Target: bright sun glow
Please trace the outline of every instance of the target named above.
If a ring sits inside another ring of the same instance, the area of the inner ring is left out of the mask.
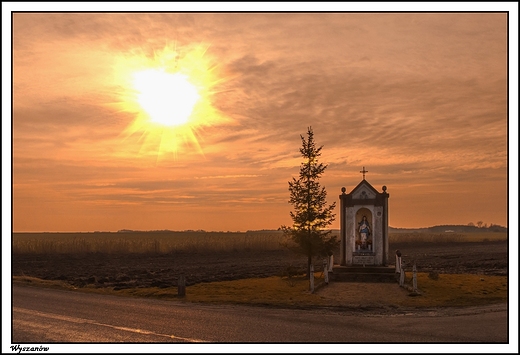
[[[149,69],[134,74],[134,87],[139,92],[137,101],[145,111],[149,114],[151,121],[157,123],[168,126],[173,126],[183,124],[187,122],[193,110],[194,106],[200,98],[197,88],[191,84],[186,76],[179,73],[168,73],[163,70]]]
[[[126,142],[139,143],[139,156],[155,156],[157,160],[162,157],[166,158],[173,153],[174,158],[182,150],[188,153],[194,148],[198,153],[203,154],[199,141],[203,127],[233,123],[231,119],[215,108],[213,104],[217,86],[225,81],[219,71],[219,67],[206,53],[208,47],[198,45],[193,47],[179,48],[168,46],[161,50],[155,51],[153,55],[137,52],[130,56],[121,57],[114,69],[122,84],[121,101],[117,105],[122,110],[130,113],[134,118],[123,133]]]

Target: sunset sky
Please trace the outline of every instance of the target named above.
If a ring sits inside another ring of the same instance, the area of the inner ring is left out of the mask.
[[[327,191],[329,203],[336,202],[343,186],[350,192],[361,180],[363,167],[367,169],[366,180],[379,191],[386,184],[389,197],[389,225],[404,228],[475,222],[508,226],[508,176],[517,189],[517,175],[508,175],[508,149],[517,162],[517,138],[508,141],[508,133],[517,135],[517,58],[508,72],[508,16],[503,13],[170,13],[15,13],[12,18],[12,231],[94,231],[188,229],[243,231],[250,229],[274,229],[290,223],[288,181],[299,173],[301,136],[312,126],[317,145],[323,145],[321,161],[329,165],[320,181]],[[508,119],[508,75],[512,98]],[[337,217],[331,228],[339,228],[339,207]],[[517,22],[509,32],[517,36]],[[518,55],[516,44],[509,52]]]

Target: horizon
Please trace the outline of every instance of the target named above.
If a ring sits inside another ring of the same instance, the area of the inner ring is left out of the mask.
[[[465,225],[481,221],[509,228],[510,194],[515,192],[509,183],[516,161],[508,155],[517,153],[509,145],[516,144],[508,115],[518,111],[513,97],[516,82],[506,63],[517,63],[515,34],[505,12],[415,13],[348,13],[29,13],[13,13],[12,32],[12,131],[12,166],[12,233],[74,232],[133,230],[194,230],[217,231],[272,230],[291,223],[288,182],[299,173],[301,139],[312,126],[316,144],[323,147],[320,161],[328,165],[319,183],[326,188],[328,204],[337,201],[343,187],[350,191],[362,180],[360,171],[367,169],[367,180],[378,192],[385,184],[389,194],[389,225],[404,226],[391,228],[417,229],[438,225]],[[336,219],[329,229],[339,229],[339,206],[335,208]]]
[[[92,233],[121,233],[130,232],[128,233],[137,232],[176,232],[174,233],[181,232],[188,233],[192,232],[207,233],[236,233],[259,232],[263,231],[272,232],[282,232],[277,229],[264,229],[230,230],[214,230],[192,229],[179,230],[161,229],[140,230],[123,228],[118,230],[101,230],[79,231],[13,231],[12,234],[22,233],[33,234],[43,233],[41,234],[50,233],[66,233],[70,234],[77,233],[83,233],[87,234]],[[465,224],[467,225],[457,224],[442,224],[425,227],[412,227],[414,228],[388,226],[389,229],[418,230],[416,229],[429,229],[439,227],[472,227],[485,230],[495,227],[508,229],[508,227],[491,223],[488,226],[486,222],[486,225],[481,227],[475,225]],[[326,228],[322,231],[339,231],[339,228]]]

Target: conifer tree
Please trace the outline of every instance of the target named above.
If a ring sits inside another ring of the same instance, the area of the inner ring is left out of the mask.
[[[339,243],[336,236],[330,236],[330,231],[323,230],[334,221],[335,216],[332,212],[335,207],[335,202],[328,206],[326,200],[327,194],[325,188],[321,186],[319,180],[327,166],[318,161],[323,146],[316,147],[312,127],[308,127],[307,139],[301,135],[302,145],[300,152],[303,158],[301,165],[298,179],[294,178],[288,182],[290,195],[289,203],[293,205],[294,211],[289,212],[293,223],[292,227],[282,225],[280,229],[296,244],[296,251],[307,256],[307,276],[310,277],[310,268],[313,257],[331,255],[333,250]]]

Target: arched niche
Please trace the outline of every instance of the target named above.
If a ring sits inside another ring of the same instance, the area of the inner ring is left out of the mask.
[[[355,218],[356,224],[355,222],[356,229],[355,236],[356,234],[355,245],[355,251],[373,251],[373,230],[374,222],[372,216],[372,211],[367,208],[361,208],[357,210]],[[363,218],[366,217],[366,223],[368,226],[368,233],[366,233],[366,228],[364,229],[363,228]],[[363,236],[363,229],[365,233],[365,236]]]

